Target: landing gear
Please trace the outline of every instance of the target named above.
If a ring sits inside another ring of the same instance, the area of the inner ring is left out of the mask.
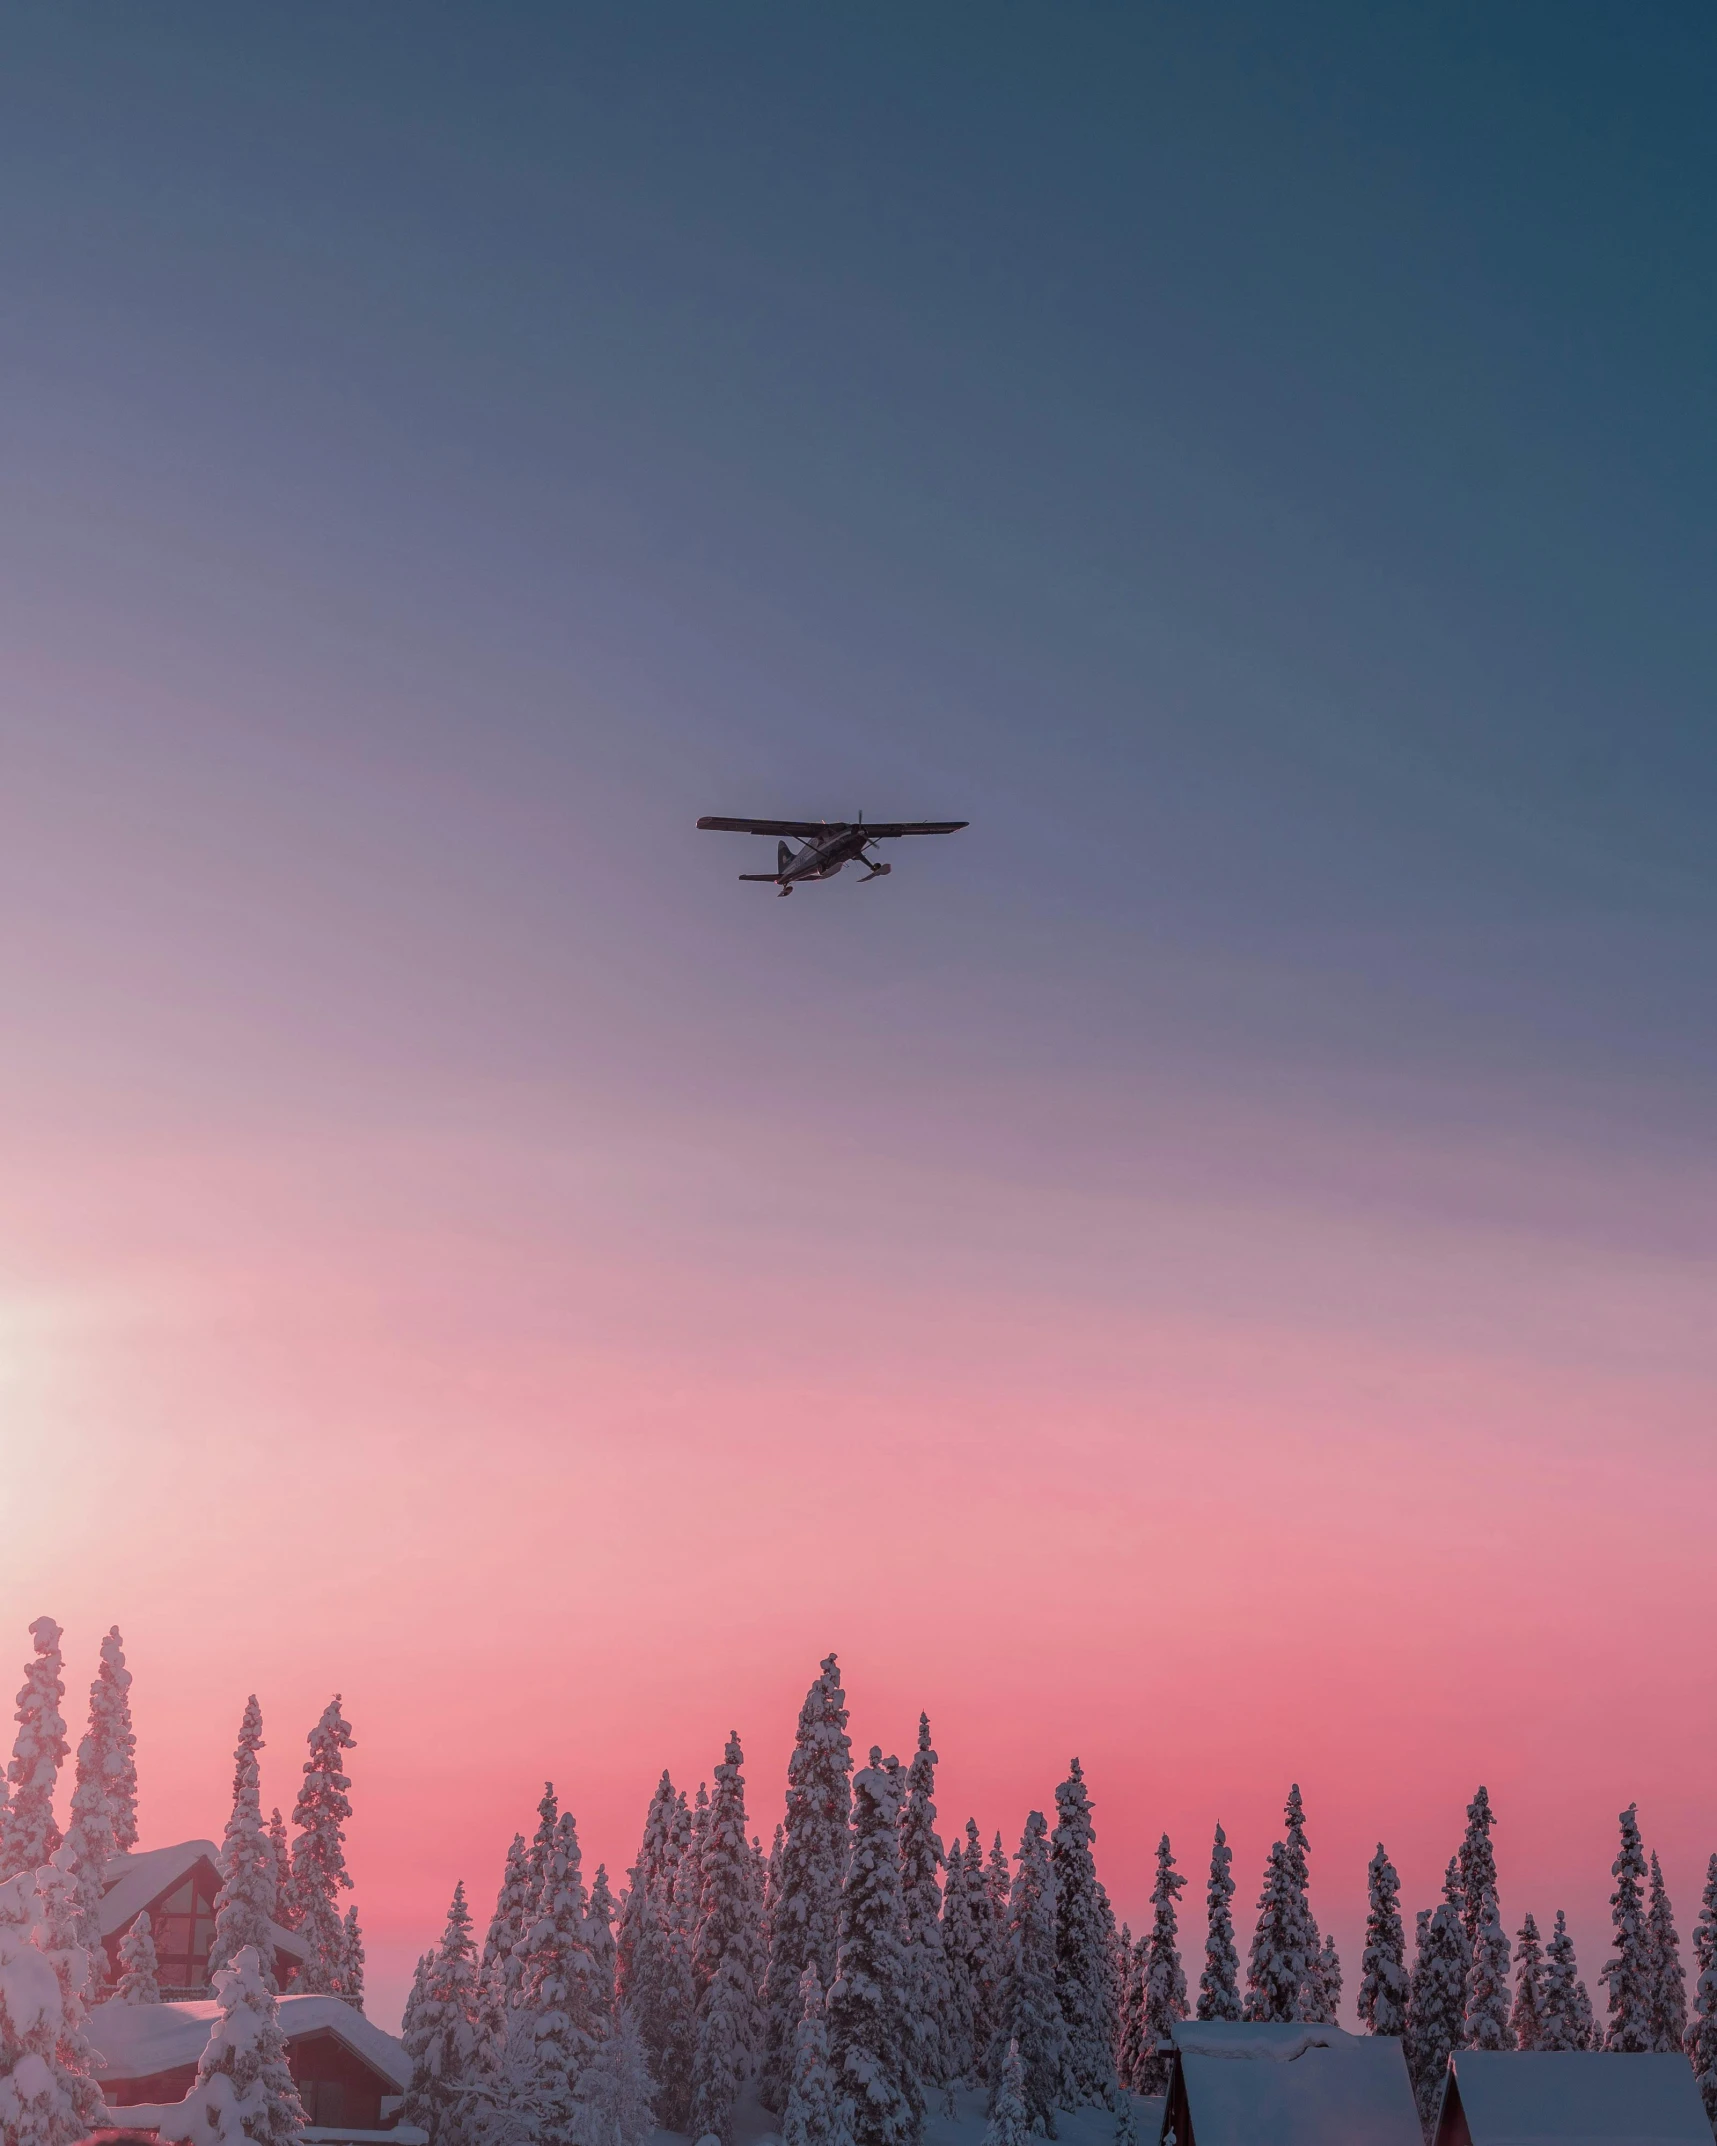
[[[781,884],[778,888],[778,897],[784,898],[790,895],[793,890],[790,884]]]

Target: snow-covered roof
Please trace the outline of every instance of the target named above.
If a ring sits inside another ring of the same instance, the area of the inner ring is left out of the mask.
[[[1175,2026],[1176,2063],[1196,2146],[1421,2146],[1421,2130],[1400,2043],[1394,2038],[1352,2036],[1335,2027],[1269,2023],[1185,2022]]]
[[[1711,2132],[1690,2064],[1678,2054],[1624,2056],[1594,2052],[1482,2052],[1467,2050],[1456,2053],[1439,2136],[1456,2095],[1474,2146],[1546,2146],[1592,2142],[1592,2146],[1710,2146]]]
[[[198,2061],[220,2008],[213,2000],[130,2005],[114,1999],[90,2010],[86,2030],[91,2043],[104,2060],[107,2080],[141,2079]],[[410,2085],[411,2067],[400,2041],[365,2018],[341,1998],[320,1994],[290,1993],[278,1999],[280,2026],[289,2040],[328,2030],[403,2093]]]
[[[100,1933],[105,1939],[123,1930],[137,1914],[174,1887],[205,1860],[218,1871],[218,1849],[211,1840],[192,1840],[148,1851],[134,1851],[112,1857],[103,1868],[103,1896],[100,1909]],[[270,1925],[275,1947],[297,1961],[303,1959],[306,1947],[300,1937],[276,1924]]]

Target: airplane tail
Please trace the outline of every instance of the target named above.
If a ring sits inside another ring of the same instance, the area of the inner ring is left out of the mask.
[[[777,867],[778,873],[785,871],[794,854],[792,847],[784,839],[778,842],[778,860]]]

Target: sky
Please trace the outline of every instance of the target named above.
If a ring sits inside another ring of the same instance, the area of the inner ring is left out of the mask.
[[[384,2022],[463,1877],[482,1913],[549,1776],[617,1878],[662,1766],[693,1787],[739,1729],[756,1826],[777,1820],[795,1712],[824,1652],[839,1651],[859,1749],[906,1750],[929,1710],[944,1826],[1017,1834],[1079,1754],[1096,1800],[1100,1870],[1136,1926],[1163,1830],[1188,1874],[1189,1955],[1213,1823],[1234,1840],[1243,1932],[1289,1782],[1306,1794],[1315,1904],[1356,1984],[1366,1859],[1385,1840],[1412,1908],[1432,1901],[1477,1784],[1492,1792],[1505,1919],[1567,1907],[1588,1982],[1601,1964],[1617,1811],[1636,1798],[1686,1934],[1717,1834],[1711,1621],[1717,1374],[1717,725],[1716,19],[1688,6],[605,7],[16,11],[0,96],[0,1649],[46,1612],[66,1626],[73,1718],[111,1622],[134,1665],[145,1844],[219,1833],[244,1697],[262,1698],[265,1800],[290,1805],[307,1729],[336,1690],[356,1731],[350,1859]],[[895,846],[891,879],[769,894],[766,843],[694,831],[700,813],[844,817],[967,818],[962,835]]]

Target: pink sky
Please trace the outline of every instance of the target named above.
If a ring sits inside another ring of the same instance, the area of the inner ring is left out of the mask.
[[[238,1711],[254,1687],[268,1724],[264,1798],[289,1804],[306,1728],[336,1688],[357,1731],[351,1861],[385,2020],[459,1876],[486,1915],[505,1844],[550,1776],[579,1817],[587,1858],[623,1872],[659,1768],[693,1786],[739,1728],[757,1829],[775,1823],[796,1707],[823,1651],[840,1651],[858,1744],[906,1750],[925,1706],[942,1756],[941,1820],[1016,1835],[1078,1753],[1098,1801],[1101,1866],[1123,1915],[1139,1920],[1161,1829],[1189,1873],[1188,1955],[1212,1821],[1228,1826],[1247,1907],[1290,1779],[1307,1794],[1317,1906],[1355,1979],[1365,1860],[1381,1835],[1402,1869],[1406,1907],[1430,1900],[1475,1783],[1491,1787],[1507,1915],[1570,1909],[1588,1981],[1596,1974],[1615,1811],[1636,1797],[1687,1930],[1717,1828],[1711,1816],[1709,1319],[1702,1274],[1571,1233],[1275,1193],[1250,1200],[939,1182],[920,1230],[865,1223],[786,1259],[772,1217],[733,1209],[751,1171],[839,1171],[804,1113],[730,1115],[720,1140],[611,1093],[573,1103],[514,1095],[504,1134],[446,1122],[353,1123],[313,1144],[123,1129],[111,1150],[7,1152],[15,1250],[0,1303],[6,1558],[0,1636],[46,1610],[65,1624],[75,1698],[106,1624],[120,1622],[135,1671],[145,1842],[219,1832]],[[882,1211],[911,1212],[913,1187],[881,1170],[869,1182]],[[1556,1199],[1577,1204],[1603,1182],[1566,1160]],[[1181,1103],[1216,1138],[1211,1106]]]

